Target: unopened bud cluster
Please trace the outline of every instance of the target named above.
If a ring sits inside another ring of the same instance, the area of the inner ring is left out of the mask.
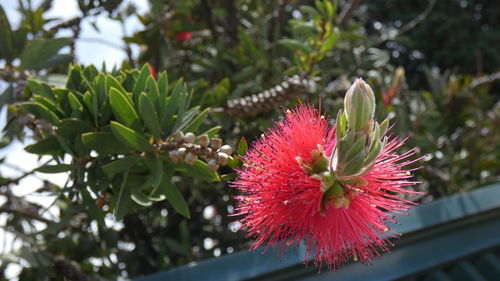
[[[385,146],[386,140],[384,136],[388,126],[388,118],[379,124],[374,120],[375,104],[375,99],[374,94],[370,86],[361,79],[357,79],[348,91],[344,100],[344,111],[339,112],[336,122],[336,129],[337,145],[331,159],[333,169],[336,173],[338,178],[345,180],[352,180],[357,178],[367,172],[373,167],[375,160]]]
[[[228,101],[226,111],[228,115],[235,118],[239,118],[256,115],[262,112],[270,111],[281,105],[286,101],[300,94],[309,92],[313,90],[316,84],[310,79],[303,78],[298,75],[294,75],[294,76],[286,79],[278,85],[271,88],[260,93],[245,97]]]
[[[232,148],[228,145],[223,145],[221,138],[211,138],[205,134],[197,136],[190,132],[184,134],[183,132],[177,131],[162,144],[160,145],[160,149],[168,151],[169,156],[174,163],[180,162],[184,162],[189,165],[193,165],[199,159],[207,163],[208,167],[212,170],[216,170],[221,166],[227,165],[232,153]]]

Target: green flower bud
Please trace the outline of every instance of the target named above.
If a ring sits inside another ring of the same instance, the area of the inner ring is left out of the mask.
[[[376,158],[382,150],[385,144],[383,137],[388,125],[388,119],[380,124],[374,121],[375,101],[374,94],[369,85],[365,83],[361,78],[356,80],[346,94],[344,101],[344,112],[338,114],[336,122],[337,133],[336,131],[337,143],[335,150],[330,159],[331,166],[340,180],[347,180],[356,179],[371,169]]]
[[[349,129],[357,131],[370,131],[372,127],[373,119],[375,111],[375,97],[373,92],[369,85],[365,83],[362,79],[358,78],[347,92],[344,101],[344,109],[347,116],[347,120]]]

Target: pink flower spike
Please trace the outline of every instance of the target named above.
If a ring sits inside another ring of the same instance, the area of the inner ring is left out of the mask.
[[[369,171],[350,182],[337,179],[328,162],[336,146],[335,128],[330,128],[328,122],[320,112],[310,105],[299,105],[296,109],[287,111],[284,120],[278,122],[259,139],[253,143],[251,148],[243,158],[244,167],[237,171],[238,176],[231,185],[239,190],[240,196],[234,197],[237,203],[236,215],[241,217],[242,228],[246,230],[249,238],[254,239],[251,250],[261,246],[277,248],[279,253],[284,253],[289,246],[297,246],[304,242],[307,250],[305,261],[313,259],[315,265],[320,266],[325,263],[331,271],[352,260],[359,260],[364,263],[370,262],[373,258],[389,250],[391,244],[387,239],[400,236],[388,228],[387,221],[393,221],[393,214],[408,211],[414,203],[403,199],[395,194],[400,193],[411,194],[416,192],[403,188],[417,183],[410,180],[410,172],[404,170],[404,166],[415,162],[407,160],[415,154],[415,150],[399,155],[394,151],[404,143],[396,139],[392,139],[386,144]]]

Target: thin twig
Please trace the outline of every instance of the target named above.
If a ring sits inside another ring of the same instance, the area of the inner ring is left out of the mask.
[[[20,180],[21,180],[28,176],[33,174],[35,172],[33,169],[32,171],[26,172],[20,176],[19,176],[15,178],[7,179],[4,181],[0,181],[0,186],[6,186],[12,184],[18,184]],[[8,164],[6,163],[3,165],[8,166]]]
[[[123,46],[121,46],[110,41],[103,39],[99,38],[87,37],[81,37],[76,39],[77,40],[84,42],[93,43],[97,43],[105,45],[122,51],[126,53],[126,51]]]
[[[471,82],[470,87],[472,89],[474,89],[484,84],[492,83],[493,82],[497,80],[500,80],[500,71],[498,71],[486,76],[483,76],[475,79]]]
[[[411,21],[395,32],[394,34],[390,35],[383,35],[380,39],[376,44],[377,45],[382,43],[388,40],[392,40],[398,36],[399,36],[405,33],[413,28],[423,21],[429,15],[433,9],[437,1],[438,0],[429,0],[428,4],[424,11]]]
[[[0,213],[8,213],[25,217],[27,218],[36,220],[44,223],[49,224],[53,223],[54,222],[50,220],[40,216],[36,213],[27,212],[10,208],[6,207],[0,207]]]
[[[52,27],[48,30],[47,29],[47,33],[51,34],[55,34],[59,29],[62,29],[71,28],[76,25],[79,25],[82,19],[82,17],[75,17],[73,18],[68,20],[60,23]]]
[[[337,20],[337,25],[341,26],[345,25],[352,16],[357,7],[364,1],[362,0],[350,0],[344,7],[341,12]]]

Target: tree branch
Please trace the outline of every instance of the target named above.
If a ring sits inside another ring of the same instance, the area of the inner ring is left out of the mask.
[[[31,219],[37,220],[44,223],[49,224],[53,223],[54,222],[50,220],[40,216],[36,213],[27,212],[10,208],[1,206],[3,207],[0,207],[0,213],[8,213],[25,217]]]
[[[392,40],[397,37],[410,30],[420,23],[430,14],[434,7],[437,1],[438,0],[429,0],[428,4],[424,11],[411,21],[398,30],[395,34],[382,36],[376,45],[380,44],[388,40]]]
[[[341,12],[337,20],[337,24],[340,26],[344,26],[352,16],[357,7],[364,1],[362,0],[350,0],[344,7]]]

